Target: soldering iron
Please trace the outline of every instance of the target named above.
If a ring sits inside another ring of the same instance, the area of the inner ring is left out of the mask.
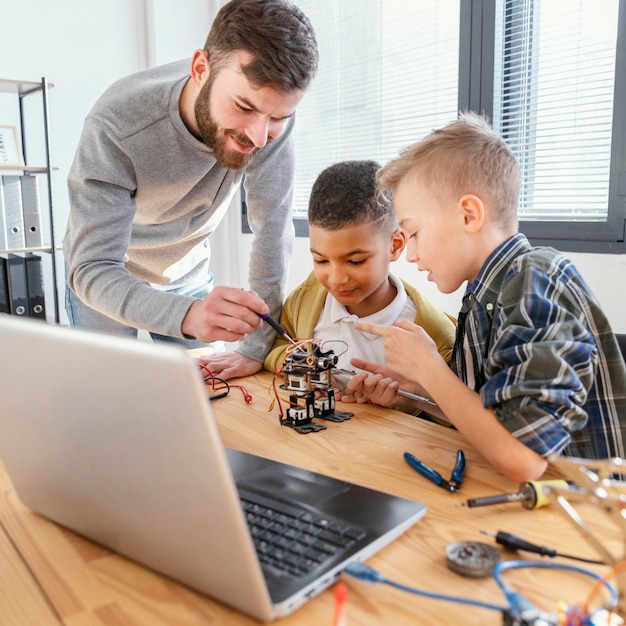
[[[474,498],[468,499],[464,504],[469,507],[478,507],[513,502],[520,502],[525,509],[534,509],[542,507],[550,503],[549,498],[543,488],[552,486],[567,489],[573,486],[565,480],[557,479],[556,480],[536,481],[529,481],[521,483],[517,492]]]

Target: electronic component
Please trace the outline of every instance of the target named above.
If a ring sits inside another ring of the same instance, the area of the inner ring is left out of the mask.
[[[281,424],[294,428],[298,433],[305,434],[325,429],[324,425],[312,421],[315,417],[336,422],[341,422],[351,418],[354,413],[336,411],[332,372],[338,359],[332,350],[324,352],[316,342],[297,342],[287,353],[279,372],[283,379],[283,383],[280,387],[290,392],[289,405],[284,416],[281,420]],[[311,349],[305,349],[309,343]]]

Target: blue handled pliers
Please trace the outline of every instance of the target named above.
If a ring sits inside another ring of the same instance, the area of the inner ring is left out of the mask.
[[[427,465],[408,452],[404,452],[404,458],[409,465],[419,473],[437,485],[451,492],[459,492],[463,479],[466,463],[463,451],[459,449],[457,452],[455,465],[449,480],[445,480],[438,472]]]

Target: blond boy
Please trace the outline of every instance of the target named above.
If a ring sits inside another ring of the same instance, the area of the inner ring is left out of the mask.
[[[469,112],[406,150],[381,170],[379,179],[382,189],[393,190],[395,207],[400,225],[407,236],[407,257],[447,294],[468,283],[458,322],[454,354],[449,365],[442,359],[425,330],[405,320],[392,326],[356,323],[358,329],[384,338],[387,366],[355,359],[352,364],[375,375],[354,377],[348,385],[353,400],[386,403],[399,387],[428,394],[460,432],[501,472],[516,482],[535,479],[544,473],[549,455],[560,453],[589,458],[625,457],[624,428],[626,417],[626,368],[613,332],[600,306],[572,262],[553,248],[533,248],[518,230],[517,207],[520,179],[518,164],[510,148],[483,118]]]

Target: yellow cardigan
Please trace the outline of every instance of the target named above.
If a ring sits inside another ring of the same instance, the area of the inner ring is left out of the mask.
[[[310,339],[323,309],[328,292],[319,282],[312,271],[308,278],[296,288],[287,298],[282,308],[280,322],[289,336],[295,339]],[[442,357],[448,362],[451,357],[455,338],[456,320],[436,307],[412,285],[402,281],[407,294],[416,305],[417,313],[414,323],[423,327],[435,342]],[[278,336],[264,362],[264,368],[274,373],[283,362],[289,342]],[[350,354],[355,357],[359,355]]]

